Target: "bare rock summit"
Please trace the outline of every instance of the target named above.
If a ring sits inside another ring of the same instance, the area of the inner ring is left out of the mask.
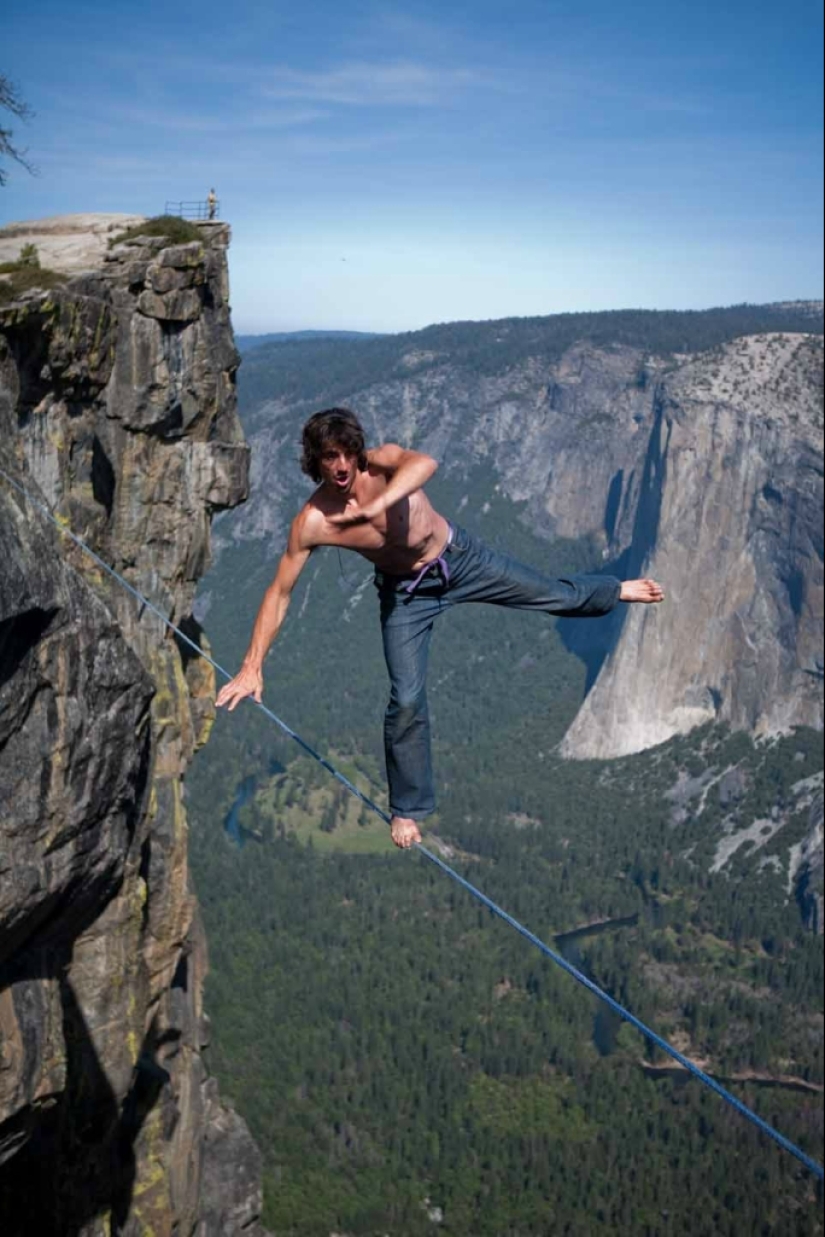
[[[36,247],[42,266],[66,274],[74,274],[99,268],[104,261],[111,239],[119,233],[145,222],[146,216],[121,213],[79,213],[49,217],[32,221],[12,222],[0,228],[0,263],[18,260],[23,247],[31,243]]]

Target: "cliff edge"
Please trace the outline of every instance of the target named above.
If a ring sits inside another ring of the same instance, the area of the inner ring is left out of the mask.
[[[201,1058],[209,1030],[202,1006],[206,946],[189,880],[183,773],[212,724],[212,669],[171,637],[168,631],[0,477],[0,992],[0,1206],[5,1234],[78,1234],[256,1234],[260,1208],[259,1155],[242,1121],[221,1102]],[[236,414],[234,377],[238,361],[229,320],[226,227],[212,227],[199,242],[175,246],[148,236],[118,246],[87,245],[81,273],[50,292],[34,291],[0,309],[0,468],[50,504],[89,545],[198,643],[205,639],[191,614],[196,583],[209,560],[211,515],[246,499],[249,456]]]

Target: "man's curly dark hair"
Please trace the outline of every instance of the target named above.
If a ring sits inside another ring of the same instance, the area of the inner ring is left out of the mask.
[[[321,481],[320,458],[325,448],[331,444],[357,457],[357,466],[360,471],[367,471],[367,461],[364,432],[355,414],[348,409],[336,407],[315,413],[303,426],[301,468],[316,483]]]

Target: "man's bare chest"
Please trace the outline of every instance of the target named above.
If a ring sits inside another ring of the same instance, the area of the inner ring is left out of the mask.
[[[406,569],[408,563],[415,562],[421,553],[427,550],[431,539],[434,514],[423,491],[418,491],[403,498],[386,510],[365,520],[348,524],[337,524],[329,519],[325,520],[325,541],[329,544],[356,551],[377,564],[397,564],[399,570]],[[355,513],[363,509],[387,488],[382,478],[377,483],[361,487],[355,501],[348,504],[345,511]]]

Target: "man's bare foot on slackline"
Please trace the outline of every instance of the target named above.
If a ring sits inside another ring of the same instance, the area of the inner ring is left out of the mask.
[[[409,849],[413,844],[422,842],[421,835],[417,824],[415,820],[394,815],[391,820],[391,837],[396,846],[403,849]]]

